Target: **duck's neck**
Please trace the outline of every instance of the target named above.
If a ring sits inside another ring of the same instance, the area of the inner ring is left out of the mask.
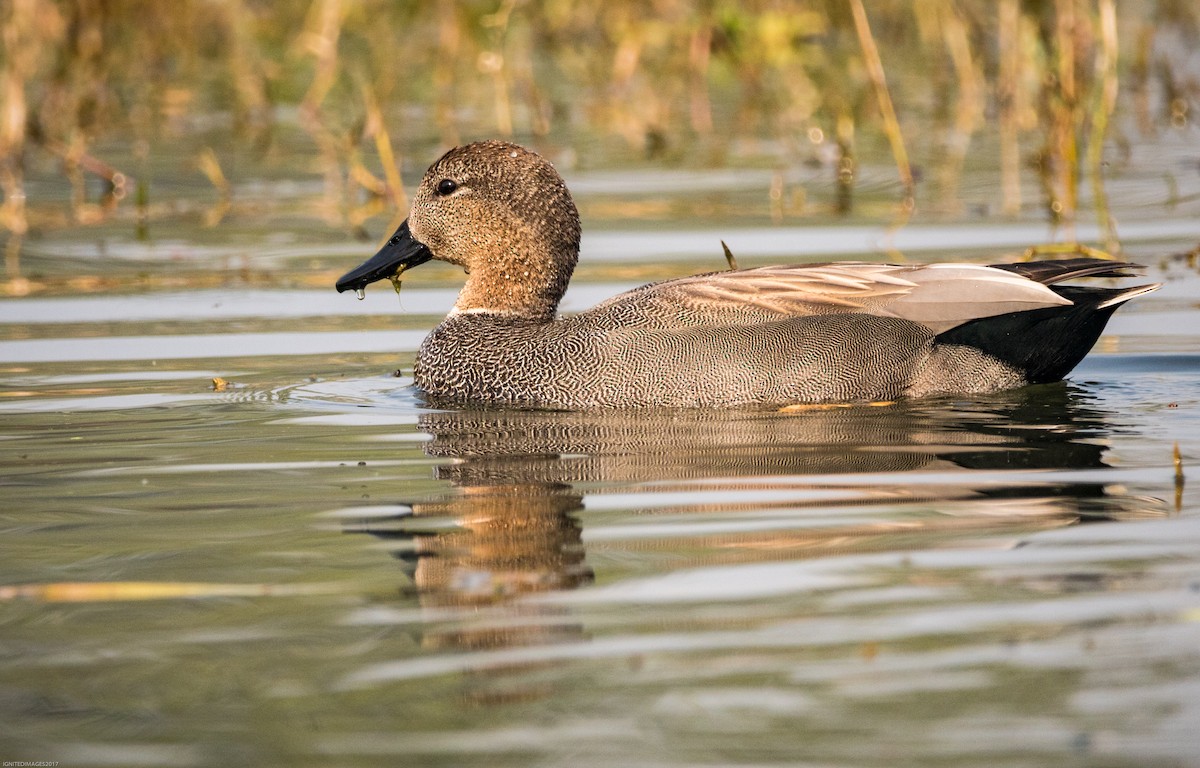
[[[569,256],[544,254],[524,255],[492,260],[473,266],[455,304],[455,313],[483,312],[507,315],[535,321],[549,321],[553,319],[573,271],[578,253],[573,251]]]

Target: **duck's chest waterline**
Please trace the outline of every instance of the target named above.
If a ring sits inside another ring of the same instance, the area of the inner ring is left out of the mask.
[[[556,324],[489,315],[461,315],[448,318],[428,335],[419,349],[414,370],[415,385],[434,397],[470,402],[493,402],[520,405],[555,405],[571,392],[579,390],[578,371],[595,368],[594,355],[579,338],[555,328]]]

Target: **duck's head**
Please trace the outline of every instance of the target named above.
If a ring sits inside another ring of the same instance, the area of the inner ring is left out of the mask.
[[[546,159],[515,144],[488,140],[453,148],[428,169],[415,195],[408,218],[375,256],[340,278],[337,291],[356,290],[432,259],[459,265],[470,275],[455,306],[457,311],[493,312],[538,318],[553,316],[578,259],[580,228],[578,212],[562,178]]]

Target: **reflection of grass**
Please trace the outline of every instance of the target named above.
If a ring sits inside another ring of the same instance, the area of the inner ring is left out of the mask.
[[[1124,72],[1133,80],[1129,100],[1143,130],[1156,129],[1153,93],[1160,92],[1166,122],[1187,121],[1194,97],[1153,48],[1156,29],[1195,30],[1200,13],[1189,3],[1125,4],[1120,18],[1115,0],[845,2],[673,0],[655,3],[506,0],[401,4],[377,0],[313,0],[308,4],[256,4],[244,0],[143,3],[130,0],[13,0],[0,9],[0,184],[10,275],[27,228],[24,169],[31,155],[54,158],[71,187],[70,213],[78,225],[102,220],[123,204],[149,211],[152,193],[141,179],[150,157],[182,135],[204,134],[215,124],[269,157],[280,120],[294,113],[312,142],[325,183],[325,217],[355,230],[367,217],[406,206],[394,155],[420,148],[423,163],[433,143],[447,145],[468,137],[499,134],[584,148],[613,139],[634,152],[683,162],[719,162],[740,142],[773,142],[779,163],[826,163],[838,210],[851,211],[860,159],[886,140],[898,170],[901,212],[915,204],[952,211],[957,204],[957,182],[973,144],[997,147],[1003,212],[1021,211],[1021,147],[1034,154],[1044,210],[1056,221],[1070,223],[1077,214],[1081,172],[1088,175],[1101,219],[1106,225],[1103,153]],[[192,165],[212,181],[226,207],[230,198],[218,147],[203,150]],[[124,141],[132,148],[133,168],[114,168],[94,150],[100,139]],[[919,195],[908,157],[934,167],[932,193]],[[772,186],[771,200],[804,199],[804,191]],[[217,206],[208,216],[215,225],[228,209]]]

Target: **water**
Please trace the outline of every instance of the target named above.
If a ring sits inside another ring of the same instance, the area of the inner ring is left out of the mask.
[[[315,252],[305,244],[264,245],[253,266],[286,265],[291,281],[221,279],[236,247],[206,243],[200,231],[171,246],[106,243],[113,284],[0,301],[0,483],[0,758],[78,765],[648,765],[1199,765],[1200,670],[1200,275],[1185,255],[1200,234],[1191,215],[1136,218],[1123,232],[1127,253],[1166,287],[1123,308],[1070,382],[993,395],[787,413],[765,410],[572,413],[428,409],[410,385],[412,356],[423,335],[452,304],[459,277],[437,265],[407,275],[403,295],[373,286],[361,303],[333,292],[333,277],[373,251],[370,243]],[[997,248],[1043,240],[1042,224],[918,224],[895,232],[871,227],[710,229],[690,218],[650,234],[599,222],[564,308],[573,312],[647,279],[722,267],[721,236],[746,267],[785,256],[875,258],[880,247],[901,247],[916,259],[997,259]],[[53,273],[51,251],[93,264],[89,242],[63,235],[29,251],[30,269]],[[143,285],[145,263],[160,277],[182,269],[181,282]],[[581,208],[598,205],[581,178]]]

